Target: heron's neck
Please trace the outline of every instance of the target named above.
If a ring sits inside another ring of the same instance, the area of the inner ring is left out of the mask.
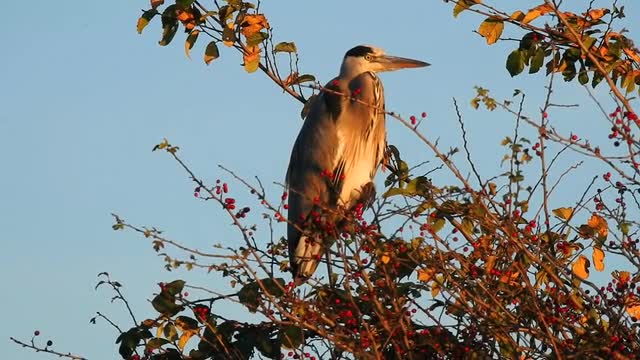
[[[340,73],[339,77],[344,80],[351,80],[364,73],[370,72],[373,73],[370,68],[366,67],[364,63],[355,58],[348,58],[343,61],[341,66]]]

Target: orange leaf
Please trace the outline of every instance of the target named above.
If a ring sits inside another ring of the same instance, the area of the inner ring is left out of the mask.
[[[271,28],[265,16],[261,14],[256,14],[254,15],[246,15],[241,25],[242,29],[242,33],[246,38],[266,28]]]
[[[581,255],[579,257],[573,265],[572,268],[573,273],[578,277],[582,279],[587,279],[589,276],[589,268],[590,264],[588,259],[585,256]]]
[[[553,11],[553,7],[552,6],[547,4],[543,4],[529,10],[529,11],[522,20],[522,23],[526,24],[541,16]]]
[[[250,73],[254,72],[258,69],[260,61],[260,55],[261,51],[259,46],[255,46],[247,49],[247,51],[244,55],[244,67],[246,71]]]
[[[418,273],[418,280],[422,282],[426,282],[430,281],[435,273],[435,270],[429,269],[419,269],[417,273]]]
[[[604,262],[603,262],[605,255],[604,251],[600,248],[596,247],[593,250],[592,258],[594,265],[595,269],[598,271],[603,271],[604,269]]]
[[[632,294],[629,294],[626,298],[625,300],[626,310],[629,315],[636,318],[636,319],[640,319],[640,299],[639,297]]]
[[[299,74],[298,72],[292,72],[283,82],[283,84],[286,88],[287,87],[295,82],[294,81],[298,78]]]
[[[621,283],[626,283],[631,279],[631,275],[630,272],[626,271],[620,271],[618,274],[618,281]]]
[[[478,31],[478,33],[485,38],[488,45],[495,44],[500,37],[503,31],[504,27],[504,23],[501,19],[494,17],[489,17],[480,24]]]
[[[640,64],[640,55],[635,51],[629,48],[623,48],[624,53],[631,59],[635,62],[639,64]]]
[[[601,239],[606,239],[608,235],[608,225],[605,219],[600,216],[596,214],[593,214],[589,220],[587,225],[596,231]]]
[[[606,14],[610,12],[608,11],[610,10],[603,8],[599,9],[593,9],[588,12],[589,18],[590,16],[592,20],[597,20],[601,18]]]
[[[391,258],[390,257],[389,255],[385,254],[383,255],[382,255],[380,259],[383,264],[387,264],[389,263]]]

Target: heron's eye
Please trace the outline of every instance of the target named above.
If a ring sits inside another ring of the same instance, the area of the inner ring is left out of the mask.
[[[370,61],[373,59],[372,55],[368,54],[364,56],[365,60]]]

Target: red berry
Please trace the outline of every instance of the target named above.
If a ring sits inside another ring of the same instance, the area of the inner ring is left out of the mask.
[[[40,331],[39,330],[35,330],[37,331],[34,331],[34,336],[39,336],[40,335]]]
[[[421,116],[422,118],[426,118],[427,117],[427,113],[426,112],[422,112]]]
[[[410,116],[410,120],[413,126],[414,125],[415,125],[417,121],[415,116],[411,115],[413,116]]]

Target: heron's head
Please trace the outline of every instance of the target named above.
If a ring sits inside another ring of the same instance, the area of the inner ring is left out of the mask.
[[[341,68],[341,76],[356,76],[365,72],[379,72],[390,71],[407,68],[412,68],[429,66],[430,64],[422,61],[399,57],[388,55],[381,49],[370,45],[359,45],[349,50],[345,55]]]

